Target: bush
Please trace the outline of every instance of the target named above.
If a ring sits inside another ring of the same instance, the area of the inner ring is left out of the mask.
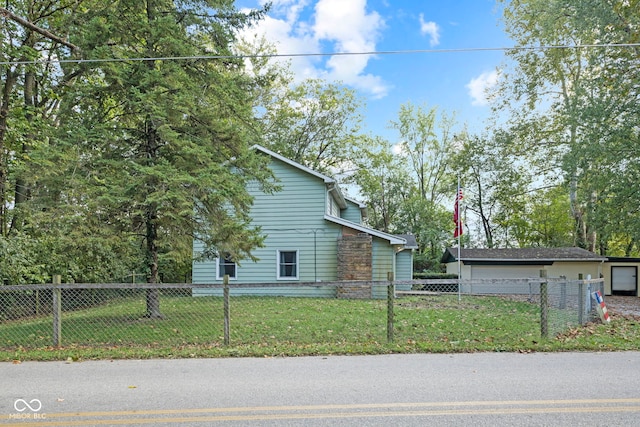
[[[439,279],[457,279],[459,275],[455,274],[446,273],[426,272],[414,272],[413,276],[415,280]]]

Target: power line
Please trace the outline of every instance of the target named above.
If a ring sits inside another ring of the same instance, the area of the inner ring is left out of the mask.
[[[0,65],[20,65],[44,63],[89,63],[122,62],[161,61],[206,60],[229,59],[260,58],[286,58],[309,57],[350,56],[402,55],[419,54],[452,53],[465,53],[499,51],[507,52],[512,51],[526,51],[561,49],[619,48],[640,47],[640,43],[623,43],[619,44],[594,44],[572,45],[527,46],[507,47],[462,48],[442,49],[424,49],[402,50],[347,52],[313,53],[289,53],[267,54],[229,55],[207,55],[185,56],[145,57],[119,58],[85,59],[47,59],[27,61],[0,61]]]

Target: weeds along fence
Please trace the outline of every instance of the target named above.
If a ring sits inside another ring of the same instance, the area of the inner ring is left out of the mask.
[[[452,280],[428,280],[365,282],[295,283],[296,297],[272,296],[292,294],[291,284],[274,283],[260,284],[131,284],[60,284],[0,286],[0,350],[79,346],[96,347],[149,347],[160,348],[236,346],[252,345],[269,346],[284,342],[301,346],[340,342],[378,343],[382,342],[432,340],[436,336],[446,337],[448,325],[431,321],[439,310],[449,310],[463,317],[475,311],[478,315],[493,312],[507,317],[522,313],[531,330],[546,338],[598,317],[592,296],[596,290],[603,291],[603,280],[570,280],[534,278],[525,279],[462,281]],[[155,310],[149,308],[155,301],[159,302]]]

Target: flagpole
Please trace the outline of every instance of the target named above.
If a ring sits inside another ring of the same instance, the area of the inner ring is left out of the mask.
[[[457,256],[458,262],[458,301],[461,302],[461,258],[460,260],[461,252],[461,234],[458,229],[460,225],[461,212],[459,194],[460,196],[460,178],[458,175],[457,191],[456,196],[458,207],[458,217],[456,225],[458,242],[458,252]]]

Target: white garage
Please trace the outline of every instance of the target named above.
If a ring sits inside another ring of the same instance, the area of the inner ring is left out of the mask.
[[[543,265],[509,265],[501,266],[471,265],[470,279],[484,279],[505,278],[513,279],[520,278],[535,278],[540,277],[540,270],[546,267]]]
[[[602,277],[604,265],[607,258],[580,248],[570,247],[566,248],[490,248],[486,249],[460,248],[460,263],[461,279],[473,281],[489,281],[485,286],[498,292],[528,293],[535,290],[529,289],[530,285],[525,280],[517,281],[515,279],[540,278],[540,270],[545,270],[548,278],[558,278],[563,277],[569,280],[585,279],[589,277],[596,278]],[[458,248],[448,248],[440,261],[445,264],[447,273],[457,274],[459,266],[458,259]],[[491,284],[489,279],[514,279],[513,283],[499,283]],[[473,292],[482,292],[479,288]]]

